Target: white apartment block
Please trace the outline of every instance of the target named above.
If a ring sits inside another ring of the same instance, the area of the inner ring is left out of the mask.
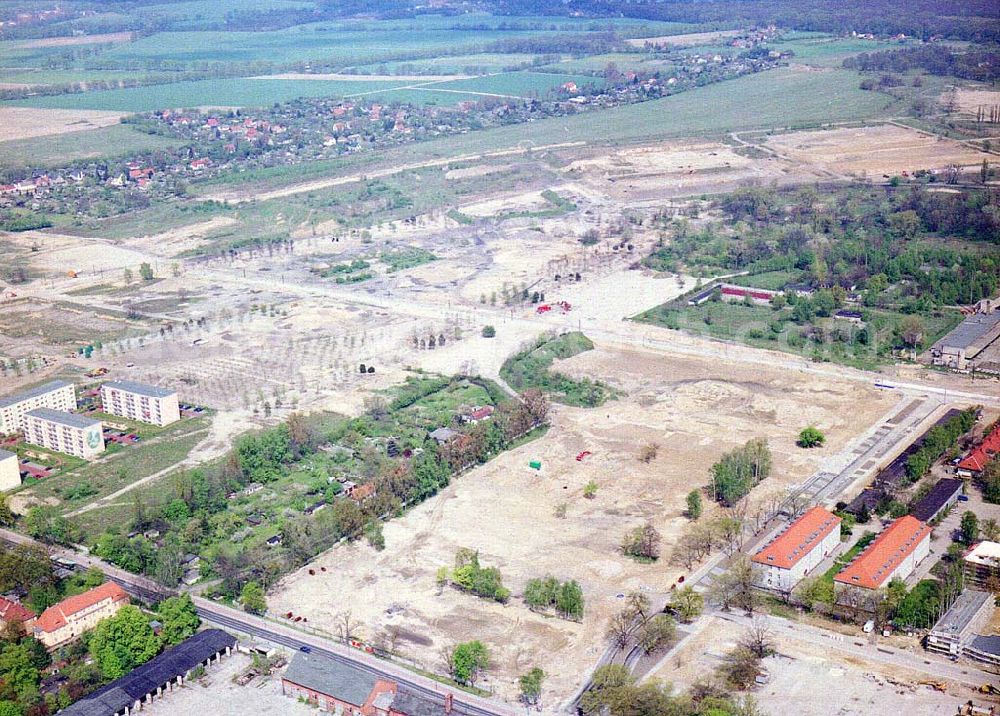
[[[180,419],[179,405],[176,391],[161,388],[129,381],[115,381],[101,385],[101,398],[104,412],[129,419],[161,426],[170,424]]]
[[[27,391],[0,399],[0,434],[13,434],[24,429],[24,416],[27,412],[37,408],[46,408],[67,412],[75,410],[77,406],[75,390],[73,384],[65,381],[55,380]]]
[[[46,408],[37,408],[25,414],[24,438],[26,442],[44,447],[48,449],[82,458],[89,459],[105,451],[102,422],[77,414],[58,411]]]
[[[17,454],[0,449],[0,492],[10,490],[17,487],[21,484],[19,462]]]
[[[794,521],[780,534],[751,558],[759,572],[757,583],[762,588],[788,593],[840,545],[840,518],[820,507],[813,507]]]

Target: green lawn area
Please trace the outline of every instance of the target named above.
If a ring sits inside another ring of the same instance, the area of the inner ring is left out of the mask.
[[[178,140],[142,133],[127,125],[115,125],[107,127],[65,134],[4,142],[0,142],[0,164],[12,168],[27,166],[35,167],[63,165],[67,162],[91,158],[110,158],[135,153],[177,146],[183,143]]]
[[[201,417],[192,419],[186,419],[167,427],[155,438],[116,450],[108,457],[90,462],[22,488],[20,492],[40,500],[55,498],[61,502],[60,507],[66,511],[77,510],[93,499],[98,499],[135,481],[171,467],[185,458],[196,445],[204,439],[209,422],[208,418]],[[80,488],[83,484],[89,484],[92,489],[90,496],[83,500],[64,500],[64,496]]]
[[[733,131],[815,125],[826,122],[870,119],[887,115],[894,101],[883,94],[859,90],[859,74],[842,70],[832,70],[823,74],[823,82],[817,82],[815,74],[787,68],[779,68],[684,92],[662,99],[605,110],[544,119],[531,123],[529,134],[522,125],[506,126],[392,148],[375,154],[360,153],[355,156],[227,177],[211,183],[212,188],[257,181],[273,186],[299,182],[312,177],[334,175],[337,170],[353,171],[360,165],[390,165],[501,150],[525,145],[536,146],[577,141],[617,144],[662,138],[692,136],[717,136]]]
[[[910,43],[905,43],[830,36],[818,36],[820,37],[800,38],[769,43],[767,47],[780,51],[790,51],[794,53],[793,62],[822,67],[839,67],[845,58],[865,52],[874,52],[894,49]]]
[[[903,313],[880,309],[866,309],[869,327],[877,329],[878,339],[865,343],[860,337],[860,329],[845,322],[829,318],[815,318],[812,324],[824,330],[825,338],[820,342],[802,335],[809,327],[792,322],[790,309],[776,311],[770,306],[746,305],[741,302],[710,301],[698,306],[689,306],[681,300],[656,307],[635,317],[637,321],[761,348],[791,353],[815,360],[828,361],[865,369],[873,369],[893,359],[890,352],[894,330],[905,318]],[[960,322],[961,316],[956,312],[948,311],[933,315],[921,315],[927,332],[922,345],[928,346]],[[849,341],[834,339],[834,333],[849,335]]]
[[[736,285],[752,287],[770,290],[781,290],[789,283],[794,283],[800,280],[803,275],[803,271],[793,270],[776,270],[750,275],[742,276],[738,276],[728,280],[728,282]]]
[[[201,80],[120,89],[35,97],[10,101],[4,104],[11,106],[118,111],[130,113],[150,111],[167,108],[183,108],[201,106],[266,106],[303,97],[341,96],[367,93],[402,86],[407,83],[400,81],[346,81],[259,79],[235,79]]]
[[[832,583],[836,574],[842,570],[870,544],[877,537],[876,533],[866,531],[856,544],[842,555],[836,558],[833,566],[821,576],[823,580]]]

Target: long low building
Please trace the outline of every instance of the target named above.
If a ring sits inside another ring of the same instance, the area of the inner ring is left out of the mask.
[[[759,586],[778,591],[790,591],[839,546],[841,518],[820,507],[813,507],[795,520],[781,533],[752,557],[752,561],[760,566]]]
[[[441,701],[433,701],[391,681],[379,677],[354,665],[317,654],[296,653],[282,679],[282,694],[301,699],[323,711],[344,715],[365,716],[433,716],[452,713],[452,696],[447,694]]]
[[[934,486],[913,508],[910,514],[922,522],[929,523],[945,513],[950,507],[956,503],[964,488],[964,483],[961,479],[949,478],[942,478]]]
[[[908,515],[896,520],[886,529],[846,567],[834,577],[835,586],[875,590],[884,587],[894,578],[905,580],[929,553],[931,528],[926,524]]]
[[[198,633],[133,670],[125,676],[110,683],[60,712],[64,716],[128,716],[139,712],[145,704],[172,691],[175,686],[179,688],[197,667],[209,665],[220,660],[222,656],[231,654],[236,645],[236,639],[226,632],[216,629],[210,629]]]
[[[102,421],[81,415],[45,408],[37,408],[24,415],[24,438],[25,442],[41,446],[54,451],[89,459],[105,451]]]
[[[19,461],[15,453],[0,449],[0,492],[6,491],[18,487],[21,483]]]
[[[75,389],[72,383],[61,380],[55,380],[18,394],[0,398],[0,434],[12,434],[23,430],[24,415],[35,408],[46,408],[63,411],[71,411],[77,408]]]
[[[110,414],[160,426],[168,425],[180,419],[178,396],[176,391],[131,381],[122,380],[103,384],[101,388],[101,400],[104,411]]]
[[[932,364],[965,371],[974,366],[976,360],[984,350],[1000,338],[1000,311],[994,310],[988,313],[976,313],[968,317],[954,329],[931,347]]]

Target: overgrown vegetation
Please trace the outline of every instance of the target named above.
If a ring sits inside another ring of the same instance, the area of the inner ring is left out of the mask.
[[[749,493],[752,488],[769,476],[772,462],[771,454],[766,439],[757,438],[749,440],[744,446],[728,452],[711,467],[712,483],[711,488],[714,499],[726,505],[732,505]]]
[[[561,373],[550,370],[556,360],[564,360],[594,348],[594,344],[583,334],[576,331],[555,337],[548,335],[540,337],[535,343],[506,360],[501,368],[500,375],[509,385],[517,390],[533,388],[542,390],[551,395],[554,401],[578,407],[597,407],[614,396],[613,390],[599,381],[593,381],[588,378],[574,379]]]

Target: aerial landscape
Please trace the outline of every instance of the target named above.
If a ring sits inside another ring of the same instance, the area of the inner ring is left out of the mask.
[[[0,716],[340,713],[349,715],[820,716],[1000,714],[1000,9],[995,0],[629,0],[0,0]]]

